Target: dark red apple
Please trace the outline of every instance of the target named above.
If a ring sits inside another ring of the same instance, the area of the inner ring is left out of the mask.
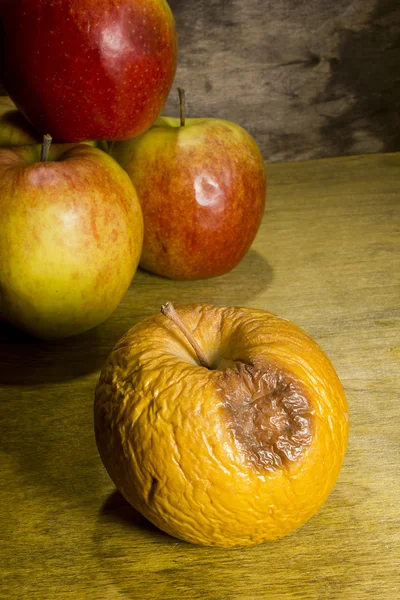
[[[157,118],[167,98],[176,70],[177,45],[174,19],[166,0],[6,0],[4,12],[0,78],[13,101],[40,133],[49,133],[59,141],[81,141],[87,139],[123,140],[133,137],[147,130]]]

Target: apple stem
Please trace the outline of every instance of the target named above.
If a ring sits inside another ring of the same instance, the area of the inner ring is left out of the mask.
[[[52,137],[48,134],[44,134],[41,152],[41,162],[46,162],[48,159],[49,152],[51,145],[52,141]]]
[[[212,368],[208,360],[197,341],[193,335],[188,329],[180,317],[171,303],[167,302],[166,304],[162,305],[161,310],[162,314],[169,318],[180,330],[186,338],[193,348],[196,354],[201,366],[202,366],[210,370]]]
[[[182,88],[178,87],[179,100],[180,104],[180,125],[181,127],[185,126],[185,90]]]

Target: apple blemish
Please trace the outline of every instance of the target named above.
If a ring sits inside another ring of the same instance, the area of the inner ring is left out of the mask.
[[[264,371],[250,365],[238,362],[235,367],[221,371],[219,379],[219,392],[226,414],[227,425],[233,433],[236,442],[243,451],[246,462],[257,470],[273,471],[299,460],[312,442],[312,408],[311,403],[298,381],[273,365]]]
[[[230,361],[233,366],[218,369],[217,387],[227,418],[227,426],[233,433],[236,443],[243,451],[246,462],[257,470],[265,470],[272,471],[298,461],[312,442],[312,407],[305,391],[295,378],[271,363],[267,368],[261,369],[241,361]],[[212,371],[212,366],[193,334],[189,330],[171,303],[167,303],[161,307],[161,312],[171,320],[180,330],[194,349],[200,365]]]

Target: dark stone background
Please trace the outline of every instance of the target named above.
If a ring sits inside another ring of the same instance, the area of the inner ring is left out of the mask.
[[[178,111],[176,85],[186,88],[188,116],[211,116],[235,121],[249,130],[257,140],[265,158],[270,161],[292,160],[400,150],[400,0],[168,0],[176,18],[179,41],[179,64],[176,80],[163,114],[176,115]]]

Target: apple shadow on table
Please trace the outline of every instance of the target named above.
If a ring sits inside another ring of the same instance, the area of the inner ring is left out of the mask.
[[[133,284],[134,288],[140,282],[141,287],[151,287],[148,306],[149,314],[157,312],[162,304],[169,301],[175,304],[200,303],[208,303],[229,306],[253,305],[252,300],[269,286],[273,279],[273,269],[263,256],[255,250],[251,249],[236,267],[224,275],[214,278],[195,280],[171,280],[143,271],[139,273],[139,281],[134,279]]]
[[[118,338],[118,332],[113,341],[108,344],[104,343],[104,336],[100,336],[99,327],[78,336],[54,341],[46,341],[38,340],[5,324],[0,321],[0,385],[35,385],[45,383],[55,383],[63,381],[68,381],[100,369],[107,355]]]
[[[198,557],[206,554],[209,549],[191,544],[168,535],[149,522],[127,502],[119,492],[115,491],[107,499],[99,511],[96,528],[92,538],[92,545],[99,569],[106,575],[107,581],[111,580],[123,598],[133,599],[148,597],[150,584],[152,597],[159,598],[164,596],[166,587],[176,591],[181,588],[182,578],[188,577],[182,569],[182,564],[188,566],[194,554]],[[146,560],[150,561],[144,568],[142,562]],[[184,587],[192,588],[189,581]]]
[[[31,385],[69,381],[100,369],[113,346],[128,329],[146,316],[157,313],[167,300],[176,304],[199,303],[212,303],[221,305],[236,306],[254,304],[250,301],[264,290],[271,282],[273,278],[272,266],[255,250],[250,250],[238,266],[223,276],[203,280],[185,281],[173,281],[140,270],[133,280],[130,289],[113,315],[104,323],[98,327],[78,336],[52,341],[44,341],[38,340],[0,322],[0,385]],[[147,299],[145,311],[142,303],[135,304],[135,299],[142,295]],[[266,308],[261,305],[254,308]]]
[[[340,490],[335,490],[330,500],[309,523],[287,537],[255,546],[228,548],[198,546],[170,537],[152,525],[128,504],[120,493],[116,491],[110,495],[100,510],[95,531],[92,537],[92,548],[98,563],[98,569],[116,586],[122,597],[134,600],[144,597],[165,597],[165,590],[170,589],[183,598],[217,598],[216,591],[224,590],[223,597],[236,596],[244,578],[255,585],[257,578],[254,574],[254,564],[263,564],[270,557],[269,565],[271,582],[276,586],[277,582],[284,581],[285,574],[295,567],[312,575],[304,578],[304,587],[311,592],[315,587],[315,577],[325,581],[318,588],[322,590],[327,583],[330,589],[337,591],[352,583],[353,575],[359,571],[361,558],[352,549],[351,539],[354,534],[354,523],[362,526],[362,505],[349,499],[351,494],[346,494],[345,506],[347,510],[342,510],[343,522],[338,524],[337,517],[338,507],[342,506],[343,497]],[[343,560],[338,561],[338,541],[345,543],[341,551]],[[334,571],[327,575],[324,565],[335,565]],[[238,563],[242,567],[236,570]]]
[[[159,529],[139,513],[136,509],[132,507],[118,490],[115,490],[107,499],[101,508],[100,512],[99,519],[103,524],[116,522],[133,530],[137,530],[146,535],[154,541],[156,539],[162,540],[167,543],[174,543],[178,542],[185,543],[172,537]]]
[[[185,574],[180,567],[183,561],[186,565],[195,552],[197,556],[206,554],[203,547],[193,545],[170,536],[154,526],[132,507],[128,503],[119,492],[115,491],[109,496],[99,512],[96,527],[92,537],[93,554],[97,562],[97,567],[107,581],[112,583],[122,597],[134,600],[147,597],[164,598],[166,586],[176,592],[181,587],[180,583]],[[144,566],[143,561],[148,561]]]

